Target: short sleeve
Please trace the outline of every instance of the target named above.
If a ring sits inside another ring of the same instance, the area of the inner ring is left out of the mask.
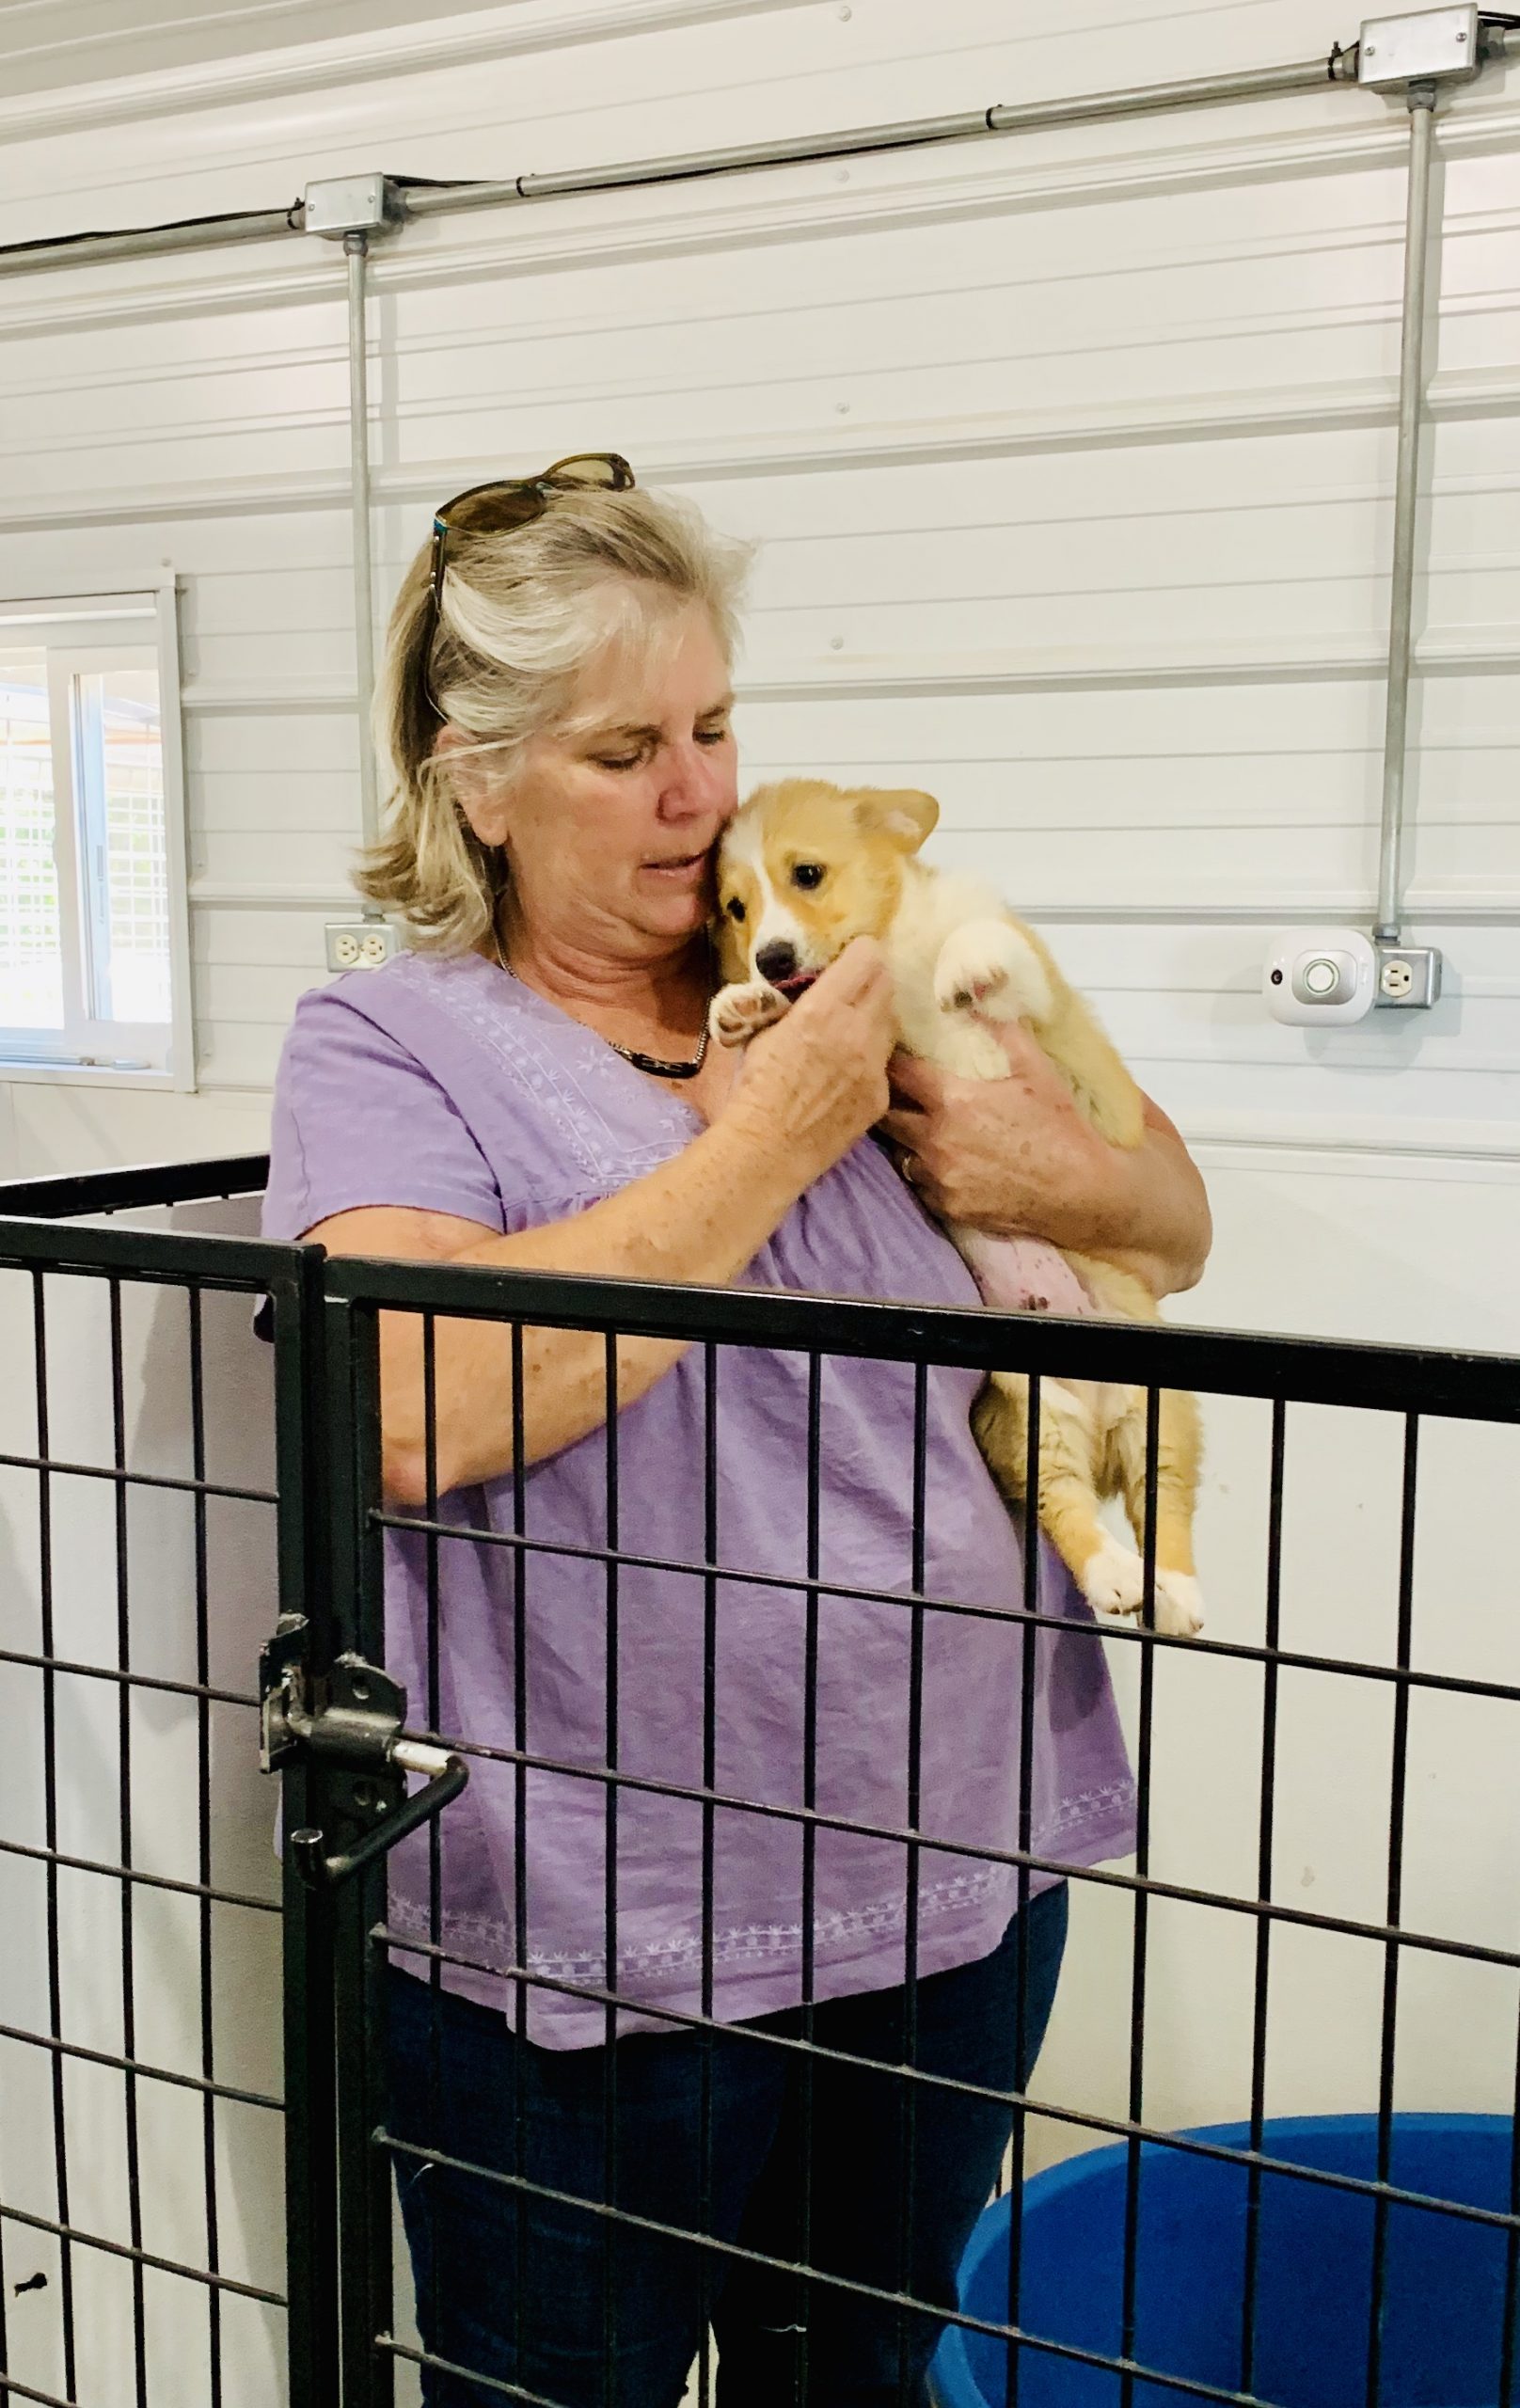
[[[411,1208],[451,1214],[499,1230],[504,1225],[502,1199],[487,1162],[456,1105],[423,1064],[338,991],[318,989],[301,999],[279,1064],[272,1115],[270,1171],[262,1215],[263,1235],[275,1241],[293,1241],[336,1213],[366,1207]]]

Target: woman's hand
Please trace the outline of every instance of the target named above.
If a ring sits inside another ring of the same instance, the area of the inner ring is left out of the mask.
[[[722,1117],[748,1116],[748,1125],[783,1143],[809,1183],[831,1168],[882,1117],[891,1101],[886,1066],[896,1037],[892,981],[880,948],[873,940],[854,939],[774,1026],[750,1042],[742,1074]]]
[[[752,1259],[802,1193],[873,1126],[890,1102],[886,1069],[895,1032],[891,983],[879,947],[863,940],[848,947],[773,1030],[752,1043],[742,1078],[712,1125],[671,1160],[571,1217],[505,1237],[449,1215],[370,1207],[340,1213],[305,1233],[333,1252],[628,1278],[654,1283],[727,1284]],[[437,1428],[430,1452],[426,1418],[429,1397],[420,1315],[386,1312],[380,1320],[384,1476],[387,1494],[406,1506],[511,1468],[515,1362],[508,1330],[496,1324],[439,1316],[435,1326],[433,1389]],[[541,1460],[603,1424],[610,1405],[605,1339],[598,1333],[531,1326],[523,1332],[521,1407],[527,1461]],[[617,1402],[625,1404],[645,1392],[686,1352],[686,1341],[625,1337],[617,1342]]]
[[[953,1076],[916,1057],[897,1053],[890,1065],[895,1105],[881,1121],[883,1133],[911,1159],[912,1187],[935,1213],[995,1235],[1034,1236],[1072,1251],[1094,1254],[1136,1273],[1158,1296],[1195,1285],[1207,1259],[1211,1231],[1203,1182],[1168,1118],[1146,1099],[1146,1143],[1132,1150],[1113,1147],[1097,1133],[1033,1036],[1019,1023],[1001,1023],[994,1029],[1009,1058],[1009,1077],[1000,1081],[972,1081]]]

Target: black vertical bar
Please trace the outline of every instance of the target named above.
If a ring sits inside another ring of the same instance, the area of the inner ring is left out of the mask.
[[[528,1948],[527,1751],[528,1741],[527,1689],[528,1677],[526,1506],[527,1473],[526,1455],[523,1330],[520,1323],[513,1322],[510,1331],[512,1398],[513,1531],[518,1543],[514,1549],[513,1582],[514,1727],[514,1941],[515,2026],[521,2062],[528,2037]],[[523,2184],[526,2169],[526,2083],[519,2078],[514,2083],[514,2173],[515,2177],[512,2293],[515,2368],[522,2364],[522,2326],[526,2274],[525,2229],[528,2210]]]
[[[1286,1420],[1286,1403],[1279,1398],[1273,1400],[1268,1529],[1261,1749],[1259,1802],[1258,1896],[1259,1904],[1271,1903],[1274,1884],[1275,1762],[1279,1672],[1275,1655],[1280,1644],[1281,1572]],[[1258,1919],[1256,1939],[1249,2145],[1255,2158],[1262,2154],[1265,2118],[1272,1920],[1264,1914]],[[1241,2390],[1254,2390],[1259,2269],[1262,2176],[1255,2162],[1248,2170],[1242,2322]]]
[[[1028,2078],[1028,1924],[1031,1880],[1027,1856],[1032,1847],[1034,1742],[1037,1631],[1035,1622],[1025,1619],[1021,1636],[1018,1846],[1022,1856],[1017,1871],[1017,1905],[1020,1936],[1016,2007],[1016,2058],[1019,2089],[1025,2089]],[[1027,2141],[1027,2114],[1021,2103],[1014,2111],[1009,2163],[1008,2289],[1007,2323],[1010,2335],[1005,2361],[1005,2408],[1017,2408],[1021,2372],[1021,2347],[1014,2337],[1021,2319],[1022,2222]],[[1037,1514],[1039,1485],[1041,1386],[1037,1373],[1028,1379],[1026,1448],[1021,1541],[1022,1565],[1021,1603],[1026,1618],[1037,1611],[1040,1598],[1040,1534]]]
[[[430,1994],[429,2052],[429,2129],[442,2147],[443,2080],[442,2066],[442,1816],[435,1814],[427,1824],[429,1866],[429,1937],[434,1952],[426,1967]],[[425,1539],[426,1590],[426,1680],[425,1728],[437,1735],[440,1725],[440,1607],[438,1539],[435,1528],[430,1527]],[[425,1481],[425,1511],[429,1526],[436,1525],[438,1513],[436,1424],[436,1337],[435,1314],[422,1313]],[[431,2328],[435,2335],[440,2329],[441,2273],[437,2220],[437,2182],[430,2178],[427,2185],[427,2208],[430,2230],[429,2273]]]
[[[351,1877],[338,1892],[336,1957],[338,2115],[342,2273],[340,2312],[344,2408],[392,2408],[393,2360],[375,2347],[376,2336],[388,2330],[391,2315],[390,2162],[373,2142],[385,2098],[383,1958],[369,1935],[385,1918],[387,1880],[384,1861]],[[378,1314],[373,1306],[329,1303],[326,1339],[332,1440],[333,1596],[338,1637],[371,1662],[384,1661],[384,1549],[373,1510],[381,1498]]]
[[[717,1564],[719,1542],[718,1419],[718,1354],[710,1340],[704,1347],[704,1555],[703,1720],[701,1878],[702,1893],[701,1955],[701,2014],[704,2020],[699,2055],[699,2186],[698,2228],[705,2243],[712,2238],[712,2020],[714,2013],[714,1942],[716,1822],[713,1796],[717,1783],[716,1704],[717,1669]],[[712,2253],[705,2244],[700,2249],[698,2408],[712,2408],[711,2334]]]
[[[1402,1853],[1406,1797],[1410,1684],[1402,1679],[1395,1685],[1390,1791],[1388,1859],[1385,1922],[1395,1935],[1385,1943],[1378,2115],[1376,2180],[1381,2187],[1390,2180],[1392,2128],[1396,2083],[1397,2020],[1401,1942],[1397,1933],[1401,1915]],[[1396,1662],[1402,1672],[1411,1665],[1417,1472],[1418,1416],[1412,1412],[1405,1416]],[[1382,2391],[1383,2335],[1388,2204],[1380,2189],[1374,2206],[1366,2408],[1378,2408]]]
[[[131,1638],[128,1481],[119,1477],[115,1483],[115,1529],[118,1670],[130,1677],[132,1658]],[[126,1471],[125,1413],[120,1279],[114,1273],[108,1279],[113,1461],[119,1474]],[[121,1866],[133,1866],[133,1818],[132,1682],[125,1676],[119,1686],[119,1810]],[[139,2133],[135,2074],[129,2069],[123,2072],[126,2162],[130,2238],[135,2251],[143,2247]],[[120,1909],[123,2056],[135,2059],[134,1882],[122,1878]],[[148,2408],[144,2274],[140,2257],[132,2268],[135,2374],[137,2408]]]
[[[606,1505],[605,1632],[606,1738],[608,1779],[605,1793],[605,1944],[607,2004],[605,2018],[604,2086],[604,2197],[609,2209],[616,2208],[618,2162],[617,2130],[618,2099],[617,2016],[618,1969],[617,1926],[618,1904],[619,1623],[618,1406],[617,1333],[608,1330],[604,1343]],[[615,2214],[605,2219],[603,2318],[604,2408],[616,2408],[616,2289],[618,2240]]]
[[[62,2037],[58,1867],[55,1859],[58,1845],[55,1677],[52,1666],[55,1652],[54,1605],[46,1302],[43,1273],[32,1272],[38,1481],[40,1652],[43,1656],[42,1707],[44,1838],[49,1856],[45,1868],[45,1905],[50,2036],[56,2045]],[[60,2308],[66,2392],[71,2399],[77,2393],[72,2245],[67,2234],[71,2217],[63,2050],[55,2045],[52,2052],[52,2109],[56,2219],[65,2231],[59,2240]]]
[[[922,1808],[923,1680],[924,1671],[927,1399],[927,1366],[920,1361],[914,1367],[911,1495],[911,1541],[908,1740],[907,1828],[912,1835],[919,1830]],[[899,2289],[912,2297],[915,2240],[916,2128],[918,2041],[918,1972],[921,1854],[916,1836],[908,1840],[905,1854],[904,2008],[901,2147],[901,2210]],[[912,2408],[908,2349],[910,2327],[906,2312],[899,2311],[897,2388],[899,2408]]]
[[[203,1485],[198,1485],[193,1501],[193,1522],[197,1677],[202,1692],[198,1701],[198,1880],[208,1892],[213,1878],[211,1808],[211,1707],[205,1692],[211,1678],[209,1611],[207,1502]],[[214,2274],[219,2269],[216,2106],[211,2087],[215,2074],[213,1902],[208,1894],[199,1900],[199,2003],[202,2076],[208,2085],[202,2104],[202,2161],[205,2194],[205,2240],[207,2270]],[[206,1481],[206,1462],[202,1297],[198,1284],[186,1288],[193,1477],[198,1484]],[[211,2408],[222,2408],[222,2342],[219,2286],[207,2286],[208,2339]]]
[[[1128,2116],[1133,2126],[1144,2121],[1144,2029],[1146,2017],[1148,1897],[1143,1889],[1134,1892],[1131,2029],[1131,2052]],[[1153,1637],[1141,1640],[1139,1727],[1136,1755],[1137,1806],[1136,1871],[1142,1880],[1148,1878],[1150,1788],[1155,1657]],[[1135,2342],[1142,2144],[1132,2134],[1127,2148],[1120,2355],[1127,2361],[1134,2356]],[[1142,1618],[1145,1631],[1154,1631],[1160,1391],[1152,1386],[1147,1392]],[[1120,2378],[1121,2408],[1132,2408],[1135,2377],[1127,2369]]]
[[[802,1805],[810,1816],[817,1810],[817,1706],[821,1550],[821,1357],[815,1352],[809,1354],[806,1424],[805,1570],[802,1761]],[[808,2045],[797,2067],[800,2148],[798,2256],[802,2268],[811,2268],[814,2245],[813,2222],[815,2099],[813,2046],[815,2028],[816,1825],[806,1819],[801,1835],[800,2038]],[[800,2328],[793,2360],[795,2399],[805,2402],[808,2397],[811,2330],[812,2286],[805,2273],[798,2282],[795,2320]]]
[[[290,2408],[331,2408],[338,2396],[338,2213],[334,2026],[334,1923],[331,1898],[302,1880],[287,1847],[282,1877],[286,2242]],[[308,1246],[294,1250],[292,1275],[273,1291],[277,1562],[280,1612],[306,1621],[309,1668],[324,1673],[337,1651],[332,1624],[327,1483],[334,1456],[326,1423],[322,1251]],[[282,1830],[325,1827],[323,1777],[315,1760],[302,1750],[289,1759],[281,1773]]]

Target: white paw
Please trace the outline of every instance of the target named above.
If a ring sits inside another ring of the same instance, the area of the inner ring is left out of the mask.
[[[783,1016],[789,1007],[787,999],[767,981],[755,979],[724,987],[714,998],[709,1012],[709,1026],[714,1038],[726,1047],[738,1047]]]
[[[1006,923],[988,919],[969,922],[952,933],[942,947],[936,963],[933,985],[936,1000],[942,1012],[974,1011],[993,1019],[1045,1018],[1051,1006],[1049,983],[1040,961],[1018,929]]]
[[[1167,1635],[1187,1638],[1195,1637],[1203,1627],[1204,1620],[1199,1584],[1194,1576],[1172,1571],[1156,1575],[1155,1627]]]
[[[1106,1537],[1102,1546],[1086,1561],[1079,1580],[1083,1592],[1095,1611],[1113,1616],[1140,1614],[1144,1606],[1145,1574],[1142,1557],[1111,1537]],[[1185,1638],[1195,1637],[1203,1625],[1201,1592],[1195,1578],[1179,1572],[1156,1572],[1153,1627],[1164,1635]]]
[[[1085,1562],[1078,1584],[1095,1611],[1115,1616],[1138,1613],[1144,1595],[1144,1566],[1140,1557],[1113,1538],[1106,1536],[1101,1546]]]

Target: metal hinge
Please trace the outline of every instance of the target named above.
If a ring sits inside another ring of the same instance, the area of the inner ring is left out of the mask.
[[[404,1732],[406,1691],[389,1673],[355,1654],[340,1656],[321,1682],[311,1681],[307,1665],[308,1624],[303,1616],[283,1616],[261,1656],[261,1770],[273,1773],[301,1751],[328,1765],[335,1779],[329,1784],[335,1810],[360,1827],[361,1835],[346,1848],[330,1854],[322,1830],[306,1826],[288,1831],[285,1844],[299,1874],[312,1887],[333,1886],[375,1861],[401,1839],[438,1814],[467,1785],[468,1765],[456,1754]],[[423,1776],[423,1788],[408,1793],[407,1775]]]

